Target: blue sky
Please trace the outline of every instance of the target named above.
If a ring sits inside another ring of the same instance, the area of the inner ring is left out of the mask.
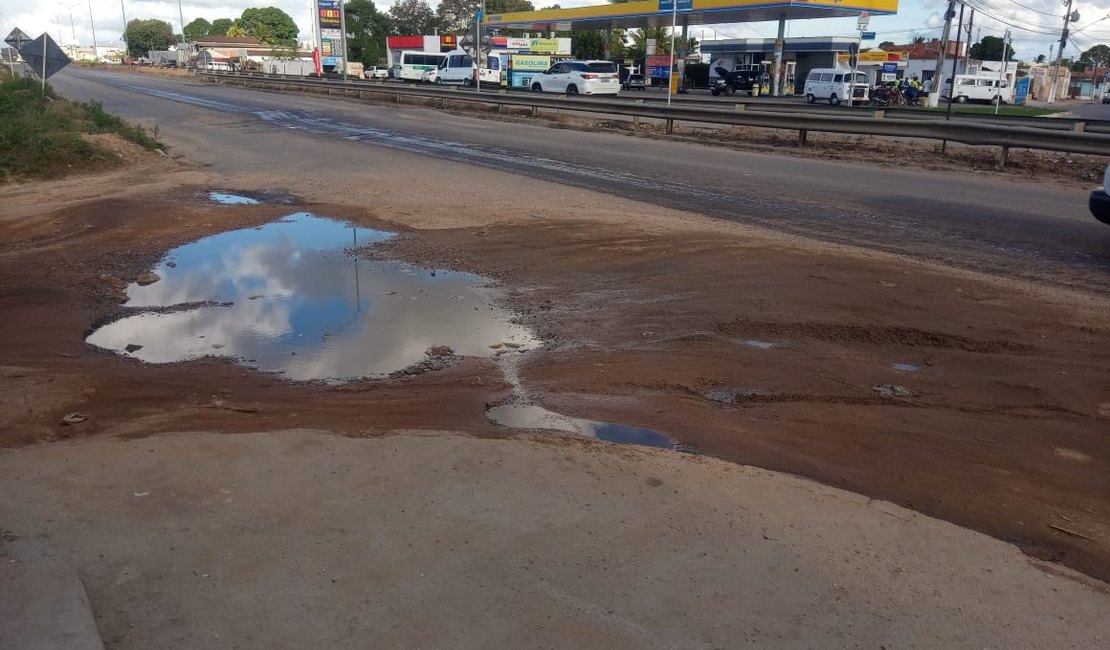
[[[0,29],[5,35],[16,25],[34,37],[46,30],[66,44],[76,39],[86,45],[92,42],[89,17],[91,4],[99,44],[118,42],[123,23],[120,0],[36,0],[0,0]],[[1019,58],[1032,59],[1039,54],[1048,55],[1050,45],[1058,40],[1064,9],[1059,0],[966,0],[969,7],[977,7],[973,40],[980,35],[1002,35],[1011,22],[1015,48]],[[871,27],[878,35],[876,43],[887,40],[905,43],[915,34],[931,37],[939,36],[941,17],[946,5],[946,0],[902,0],[898,15],[872,18]],[[244,8],[255,6],[278,6],[291,15],[301,28],[302,39],[308,40],[311,30],[309,0],[275,0],[259,2],[230,2],[226,0],[181,0],[186,23],[197,17],[214,18],[239,16]],[[1110,44],[1110,19],[1094,22],[1110,14],[1110,0],[1084,0],[1074,3],[1081,16],[1075,27],[1080,29],[1064,54],[1073,58],[1082,50],[1099,43]],[[178,30],[180,26],[177,1],[143,0],[123,0],[128,18],[157,18],[168,21]],[[855,18],[796,21],[789,24],[789,36],[855,35]],[[746,23],[716,26],[717,37],[773,37],[777,28],[773,23]],[[539,7],[556,2],[565,7],[599,4],[599,0],[533,0]],[[713,29],[696,27],[692,33],[705,39],[713,38]],[[380,9],[386,9],[393,3],[389,1],[376,3]],[[74,16],[71,30],[70,9]]]

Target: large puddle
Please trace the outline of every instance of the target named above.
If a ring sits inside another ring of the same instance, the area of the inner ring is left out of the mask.
[[[496,305],[494,292],[482,276],[458,272],[426,269],[398,262],[357,259],[348,249],[390,239],[393,234],[299,212],[263,226],[221,233],[169,251],[153,272],[127,288],[129,315],[100,327],[87,338],[88,343],[151,363],[168,363],[210,356],[230,357],[243,364],[293,380],[347,381],[367,377],[379,377],[413,368],[437,367],[453,356],[488,357],[505,350],[526,350],[540,343],[527,328],[512,322],[512,314]]]
[[[648,429],[626,425],[570,417],[556,413],[535,405],[519,404],[510,404],[493,407],[487,411],[487,416],[493,421],[508,428],[541,431],[555,431],[598,439],[616,443],[675,449],[675,442],[664,434]]]

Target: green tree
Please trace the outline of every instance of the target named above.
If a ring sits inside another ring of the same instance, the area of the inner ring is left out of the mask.
[[[288,14],[276,7],[267,7],[257,8],[253,7],[244,10],[236,24],[249,34],[267,43],[295,43],[299,30],[296,24]]]
[[[244,27],[240,25],[238,21],[235,21],[228,29],[225,36],[234,37],[242,37],[250,35]]]
[[[227,36],[229,29],[233,26],[234,22],[233,20],[226,18],[222,18],[212,21],[208,34],[211,36]]]
[[[125,30],[125,40],[127,44],[129,56],[145,56],[152,50],[165,50],[175,43],[175,37],[171,25],[167,22],[155,19],[143,20],[133,19],[127,23]]]
[[[1043,54],[1041,54],[1036,57],[1035,62],[1038,63],[1045,63],[1047,57]]]
[[[926,42],[926,37],[922,35],[914,35],[911,42],[914,44],[922,44]]]
[[[896,45],[893,41],[883,41],[878,45],[879,49],[886,51],[892,50]]]
[[[475,16],[482,4],[480,0],[441,0],[436,13],[442,33],[461,34],[468,33],[473,30]],[[536,10],[530,0],[485,0],[486,14],[496,14]]]
[[[1110,47],[1103,44],[1092,46],[1092,47],[1082,53],[1079,60],[1083,62],[1093,64],[1095,67],[1110,66]]]
[[[574,32],[572,39],[572,52],[574,57],[582,59],[625,58],[627,54],[627,48],[625,42],[625,31],[621,28],[611,30],[593,30]]]
[[[378,11],[371,0],[349,0],[345,5],[349,55],[351,60],[361,62],[365,65],[377,65],[386,55],[386,38],[392,32],[388,15]]]
[[[202,37],[209,35],[213,24],[203,18],[196,18],[184,27],[184,36],[187,41],[193,42]]]
[[[970,58],[982,61],[1003,61],[1005,49],[1005,60],[1013,60],[1014,56],[1014,51],[1012,47],[1005,43],[1004,39],[994,36],[984,36],[981,41],[972,45],[969,52]]]
[[[424,35],[434,33],[438,26],[437,16],[425,0],[398,0],[389,11],[395,33],[402,35]]]

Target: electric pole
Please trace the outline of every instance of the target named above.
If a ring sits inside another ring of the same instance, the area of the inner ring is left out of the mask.
[[[1056,99],[1057,87],[1062,59],[1062,56],[1068,40],[1070,23],[1078,19],[1078,12],[1072,13],[1072,0],[1066,0],[1066,4],[1067,8],[1064,17],[1064,23],[1057,53],[1052,83],[1051,87],[1048,94],[1048,103],[1054,103]]]
[[[964,59],[964,68],[963,73],[968,74],[970,58],[971,37],[973,32],[973,26],[975,14],[975,9],[971,8],[969,20],[967,27],[967,38]]]
[[[940,95],[943,90],[943,69],[948,42],[951,33],[952,21],[956,14],[955,9],[956,0],[949,0],[948,6],[945,15],[945,23],[939,45],[939,49],[933,77],[931,81],[930,90],[927,103],[929,107],[938,107]]]

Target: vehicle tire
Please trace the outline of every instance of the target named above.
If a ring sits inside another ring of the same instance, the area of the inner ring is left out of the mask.
[[[466,87],[470,87],[474,85],[474,83],[473,79],[468,77],[469,78],[464,79],[463,84]]]
[[[965,104],[968,100],[969,99],[965,96],[959,96],[955,98],[955,102],[961,104]]]
[[[566,91],[566,95],[571,96],[578,96],[579,92],[576,85],[572,84],[567,87]]]
[[[443,81],[442,78],[438,78],[438,76],[436,80],[435,79],[435,83],[437,86],[441,86],[443,85]]]
[[[992,106],[999,106],[1003,103],[1001,97],[999,96],[995,96],[991,102]]]
[[[711,94],[714,96],[719,96],[721,91],[715,88],[711,90]]]
[[[813,104],[817,101],[816,100],[815,96],[811,93],[810,94],[806,94],[805,99],[806,103],[809,104]]]
[[[538,83],[533,83],[531,87],[531,90],[535,92],[543,92],[542,86]]]
[[[839,106],[841,102],[838,96],[834,93],[829,97],[829,102],[831,106]]]

